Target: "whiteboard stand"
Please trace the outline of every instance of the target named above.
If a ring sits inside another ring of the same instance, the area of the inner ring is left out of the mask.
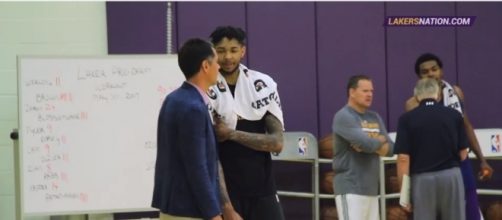
[[[114,220],[113,213],[108,213],[106,214],[90,214],[88,215],[88,219],[86,220]]]
[[[90,214],[72,215],[52,216],[51,215],[50,220],[114,220],[113,215],[112,213],[108,213],[106,214]]]
[[[52,216],[51,215],[50,220],[87,220],[87,215],[63,215],[59,216]]]
[[[10,134],[10,138],[13,140],[14,154],[14,167],[15,189],[15,217],[17,220],[21,220],[23,219],[21,207],[21,191],[20,186],[21,188],[20,179],[20,165],[17,160],[18,157],[19,159],[19,153],[20,153],[18,137],[19,137],[18,130],[17,128],[14,128]]]

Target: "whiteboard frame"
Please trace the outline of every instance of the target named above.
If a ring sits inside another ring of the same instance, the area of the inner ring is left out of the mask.
[[[140,59],[163,58],[169,59],[172,58],[177,58],[177,54],[149,54],[145,55],[141,54],[129,54],[125,55],[77,55],[64,56],[58,55],[18,55],[16,60],[17,64],[17,87],[18,97],[17,101],[18,111],[18,129],[19,137],[17,141],[14,141],[14,160],[15,164],[14,169],[15,181],[16,211],[16,219],[24,219],[24,217],[37,216],[69,215],[92,214],[120,213],[133,212],[147,212],[158,211],[158,209],[148,207],[128,209],[111,209],[89,210],[63,211],[64,212],[41,212],[25,213],[24,201],[25,201],[23,188],[24,182],[22,171],[24,170],[23,163],[23,155],[21,149],[23,145],[23,135],[22,128],[23,122],[21,108],[20,104],[23,103],[22,96],[22,90],[21,73],[22,75],[21,60],[24,59],[38,58],[45,59],[100,59],[98,58],[114,59],[133,58]]]

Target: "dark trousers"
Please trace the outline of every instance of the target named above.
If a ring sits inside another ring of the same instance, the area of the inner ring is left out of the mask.
[[[237,211],[244,220],[284,220],[284,215],[277,195],[273,195],[262,197],[243,197],[229,195],[235,210]]]

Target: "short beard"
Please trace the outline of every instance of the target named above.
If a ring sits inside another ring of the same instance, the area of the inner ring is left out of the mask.
[[[227,76],[231,75],[237,71],[239,67],[239,65],[236,65],[238,66],[231,71],[226,71],[221,68],[220,69],[219,71],[222,75]]]

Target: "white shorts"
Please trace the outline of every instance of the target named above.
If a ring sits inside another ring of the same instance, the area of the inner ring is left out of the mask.
[[[380,220],[379,211],[379,207],[378,196],[368,196],[352,194],[344,194],[342,195],[336,195],[335,197],[336,207],[338,215],[338,220]]]

